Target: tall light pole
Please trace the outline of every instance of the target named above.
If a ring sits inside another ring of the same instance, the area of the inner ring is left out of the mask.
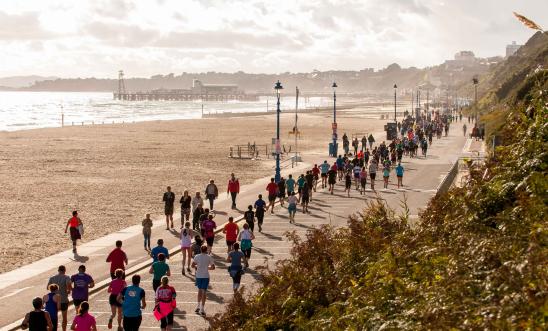
[[[474,77],[473,80],[473,82],[475,90],[475,126],[477,126],[478,122],[478,114],[477,97],[477,86],[479,82],[478,78],[476,77]]]
[[[336,90],[337,86],[336,82],[333,82],[332,86],[333,90],[333,113],[332,134],[332,141],[331,152],[331,156],[336,157],[337,157],[338,148],[337,143],[337,132],[336,111]]]
[[[398,85],[394,84],[394,122],[397,123],[397,104],[396,106],[397,100],[397,86]]]
[[[275,178],[275,182],[278,183],[279,182],[281,178],[280,169],[280,155],[281,151],[280,138],[280,97],[281,91],[283,88],[279,80],[278,80],[274,88],[276,92],[277,102],[277,123],[276,140],[275,144],[276,152],[276,157]]]

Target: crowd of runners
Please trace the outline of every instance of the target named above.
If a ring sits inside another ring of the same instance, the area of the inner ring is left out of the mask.
[[[182,275],[193,275],[197,292],[195,313],[204,316],[207,290],[209,286],[210,272],[216,268],[212,250],[217,232],[224,234],[226,245],[226,257],[228,276],[232,278],[234,293],[238,291],[242,277],[249,267],[256,225],[258,233],[263,231],[265,213],[274,213],[276,203],[289,214],[289,223],[294,224],[297,212],[310,213],[309,206],[319,187],[333,194],[336,182],[343,182],[347,197],[354,190],[363,195],[368,191],[374,191],[378,172],[382,175],[383,189],[388,189],[390,184],[399,189],[404,187],[403,182],[404,169],[402,162],[403,157],[426,158],[428,146],[432,144],[434,135],[438,138],[447,135],[452,118],[437,116],[417,122],[406,120],[398,124],[399,136],[388,143],[384,141],[374,147],[375,140],[372,135],[364,136],[360,141],[356,138],[352,141],[353,153],[349,150],[350,142],[346,134],[342,137],[344,154],[339,155],[331,164],[326,160],[297,176],[289,175],[276,182],[273,177],[265,188],[265,200],[262,193],[244,209],[242,227],[230,216],[222,229],[218,229],[214,204],[219,195],[219,190],[214,180],[210,180],[203,192],[195,192],[193,196],[185,190],[179,199],[181,216],[180,237]],[[86,265],[81,265],[73,275],[68,276],[65,266],[60,265],[57,273],[49,279],[47,285],[48,293],[32,301],[34,309],[25,316],[22,327],[32,330],[58,330],[58,324],[63,331],[68,327],[67,313],[71,296],[76,313],[70,326],[71,330],[97,330],[95,319],[90,313],[89,290],[95,286],[94,278],[86,272]],[[125,279],[125,270],[129,259],[122,249],[123,241],[116,241],[115,247],[105,260],[110,266],[111,281],[107,290],[111,313],[108,323],[108,330],[116,325],[118,331],[139,329],[142,319],[142,310],[146,308],[145,291],[140,285],[141,275],[132,275],[130,285]],[[170,254],[162,239],[157,239],[155,248],[151,248],[152,220],[148,213],[142,221],[143,245],[152,262],[148,271],[152,276],[154,303],[153,315],[160,323],[161,330],[172,330],[177,291],[169,282],[172,275],[169,262]],[[172,231],[175,227],[174,218],[176,196],[169,185],[163,195],[166,230]],[[77,254],[77,242],[83,234],[84,224],[75,210],[66,224],[65,231],[69,233],[73,244],[73,252]],[[240,187],[239,180],[231,173],[227,186],[227,193],[230,197],[232,209],[238,210],[237,203]],[[396,176],[396,183],[389,180],[393,170]],[[420,147],[421,155],[417,154]]]

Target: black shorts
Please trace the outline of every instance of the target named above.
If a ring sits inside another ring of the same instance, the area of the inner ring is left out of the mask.
[[[333,179],[329,179],[328,183],[331,185],[332,185],[336,184],[336,180],[334,177]]]
[[[327,173],[322,173],[321,176],[323,178],[327,178],[328,177]]]
[[[73,303],[76,308],[78,308],[81,303],[88,300],[83,299],[73,299]]]
[[[370,176],[371,180],[375,180],[376,174],[377,173],[370,173]]]
[[[228,247],[232,247],[233,245],[236,241],[232,241],[226,240],[226,243]]]
[[[132,317],[123,316],[123,329],[126,331],[138,331],[140,327],[142,320],[142,316]]]
[[[63,302],[65,303],[60,303],[60,309],[58,310],[63,311],[67,311],[68,309],[69,303],[67,302]]]
[[[120,307],[123,305],[117,301],[117,295],[111,294],[109,297],[109,304],[112,306]]]
[[[284,191],[280,191],[278,194],[278,197],[281,198],[285,198],[286,194],[285,196],[285,189]]]
[[[350,189],[352,185],[352,183],[350,182],[346,182],[345,184],[345,188],[348,189]]]
[[[165,215],[173,215],[174,207],[171,205],[165,205]]]
[[[167,327],[167,325],[173,325],[174,315],[173,310],[172,312],[168,314],[168,315],[161,319],[161,329],[166,329]]]
[[[302,200],[301,198],[302,203],[309,203],[310,199],[311,198],[307,195],[308,196],[302,196]]]
[[[298,193],[301,194],[302,192],[302,187],[299,187],[298,189]]]
[[[274,202],[276,199],[276,194],[269,194],[268,197],[269,202]]]
[[[154,292],[155,293],[157,289],[161,284],[161,279],[153,279],[152,282],[152,284]]]
[[[206,242],[208,246],[213,246],[214,238],[215,237],[210,237],[212,238],[206,238]]]

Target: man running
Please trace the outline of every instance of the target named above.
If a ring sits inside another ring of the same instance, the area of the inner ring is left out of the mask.
[[[72,288],[72,292],[73,304],[77,309],[83,301],[88,301],[89,295],[89,288],[93,288],[95,284],[93,278],[89,274],[85,273],[86,269],[86,265],[80,265],[78,269],[78,273],[71,276]]]
[[[321,174],[322,184],[322,189],[326,187],[327,181],[327,174],[330,168],[329,164],[328,164],[327,160],[323,160],[325,161],[319,166]]]
[[[312,172],[313,171],[307,171],[305,177],[306,182],[308,185],[308,193],[310,201],[312,200],[312,193],[314,184],[314,176]]]
[[[157,246],[151,250],[150,255],[153,259],[153,263],[154,262],[158,261],[158,256],[161,252],[168,260],[169,258],[169,253],[168,249],[163,246],[164,242],[163,239],[158,239],[157,244]]]
[[[82,221],[81,220],[78,216],[78,212],[77,211],[73,211],[72,213],[73,217],[68,220],[66,225],[65,232],[66,233],[70,225],[70,236],[73,246],[73,250],[72,250],[74,254],[77,254],[77,248],[76,250],[77,240],[81,238],[81,234],[80,229],[82,225]]]
[[[287,190],[287,195],[288,197],[293,193],[295,192],[295,185],[296,183],[292,176],[292,174],[288,175],[288,178],[285,182],[285,183]]]
[[[132,276],[132,285],[124,288],[117,298],[118,302],[122,302],[123,322],[123,331],[138,331],[142,321],[142,312],[146,307],[145,291],[139,286],[141,278],[138,274]]]
[[[227,253],[231,252],[233,248],[233,246],[236,242],[238,236],[239,230],[239,229],[238,225],[234,223],[234,219],[233,217],[229,217],[228,222],[225,226],[223,230],[224,235],[225,233],[226,239],[227,249]]]
[[[316,192],[317,184],[319,180],[320,170],[317,164],[315,164],[312,170],[313,180],[313,191]]]
[[[270,207],[271,211],[271,214],[273,214],[274,207],[275,201],[277,196],[278,188],[277,184],[274,182],[274,178],[271,178],[270,182],[267,186],[266,189],[268,193],[268,198],[269,204],[267,208],[266,207],[267,211]]]
[[[254,204],[255,212],[255,216],[257,219],[258,224],[259,232],[262,232],[262,226],[264,218],[266,203],[262,198],[262,194],[259,194],[257,199]]]
[[[239,179],[235,178],[235,177],[234,173],[231,173],[231,177],[228,182],[227,190],[227,194],[230,194],[232,202],[231,210],[232,209],[236,209],[236,198],[239,193],[240,189]]]
[[[72,289],[71,282],[71,278],[64,273],[66,273],[66,269],[64,265],[60,265],[58,268],[58,274],[50,277],[46,288],[55,283],[58,287],[57,293],[60,295],[60,303],[59,310],[61,311],[62,321],[61,325],[62,327],[62,331],[67,331],[67,313],[69,301],[68,296]]]
[[[301,200],[302,190],[303,187],[306,181],[304,175],[305,174],[301,174],[298,179],[297,181],[298,191],[298,198],[299,202]]]
[[[403,182],[402,184],[404,170],[403,165],[402,167],[401,163],[398,163],[397,167],[395,169],[397,177],[397,185],[399,189],[401,185],[402,186],[403,186]]]
[[[209,249],[205,246],[201,246],[201,253],[195,256],[192,265],[192,267],[196,269],[196,278],[195,283],[198,290],[196,313],[205,316],[206,314],[204,309],[206,298],[206,293],[208,288],[210,277],[209,270],[214,270],[215,266],[213,258],[207,253]]]
[[[170,226],[170,221],[171,223],[171,228],[173,228],[174,227],[173,220],[174,204],[175,200],[175,194],[171,191],[171,187],[167,185],[167,192],[164,193],[163,197],[163,201],[165,204],[166,227],[166,230],[169,230]]]
[[[170,269],[169,265],[166,262],[166,256],[161,252],[158,256],[158,260],[152,264],[149,270],[149,274],[153,274],[152,285],[154,292],[156,292],[157,288],[161,285],[161,281],[162,277],[167,276],[171,276]]]
[[[336,184],[337,170],[337,166],[334,164],[328,172],[327,174],[328,176],[329,191],[333,196],[334,186]]]
[[[125,267],[128,263],[128,259],[126,253],[122,249],[122,240],[117,240],[115,244],[116,248],[111,251],[106,260],[107,263],[111,263],[110,267],[110,271],[111,279],[116,279],[115,271],[118,269],[125,271]]]

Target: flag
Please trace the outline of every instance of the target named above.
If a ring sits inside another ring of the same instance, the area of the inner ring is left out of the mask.
[[[518,18],[519,22],[520,21],[526,26],[532,29],[543,31],[543,30],[541,27],[531,20],[522,15],[519,14],[515,12],[512,13]]]

